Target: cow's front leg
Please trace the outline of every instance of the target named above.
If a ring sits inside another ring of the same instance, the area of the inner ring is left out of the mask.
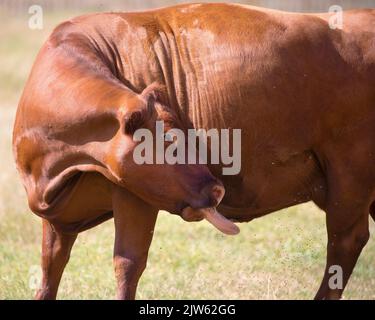
[[[117,299],[134,299],[138,282],[139,279],[146,266],[149,247],[151,243],[158,210],[150,206],[136,196],[124,189],[116,186],[113,195],[113,205],[115,228],[114,265],[118,288],[117,289]]]
[[[345,287],[356,264],[358,258],[369,237],[368,221],[370,216],[365,212],[359,216],[355,222],[347,228],[343,229],[338,229],[336,225],[339,223],[339,220],[335,220],[334,217],[330,217],[328,212],[327,221],[328,240],[327,249],[327,262],[324,277],[315,299],[340,299]]]
[[[35,299],[42,300],[48,300],[55,299],[57,294],[59,284],[65,267],[69,259],[71,249],[77,237],[77,234],[66,234],[54,229],[50,223],[46,220],[43,220],[42,256],[42,281],[40,289],[37,292]]]

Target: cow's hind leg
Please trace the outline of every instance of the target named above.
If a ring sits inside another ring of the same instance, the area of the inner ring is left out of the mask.
[[[367,213],[359,216],[356,221],[351,224],[347,229],[335,228],[335,222],[329,217],[327,217],[328,242],[327,247],[327,259],[325,273],[320,287],[315,299],[340,299],[346,285],[354,268],[358,258],[369,237],[368,222],[369,217]]]
[[[366,163],[366,157],[361,157],[360,151],[367,149],[361,148],[356,152],[354,147],[352,153],[336,153],[337,157],[332,159],[326,164],[327,170],[328,193],[327,202],[325,207],[328,239],[327,248],[327,259],[325,272],[323,280],[315,299],[338,299],[340,298],[354,268],[358,258],[363,248],[366,244],[369,238],[369,213],[371,204],[373,200],[374,184],[374,175],[371,164]]]
[[[35,298],[39,300],[43,300],[56,299],[59,284],[65,267],[69,259],[71,249],[77,237],[77,234],[65,234],[53,228],[53,227],[47,220],[43,220],[42,258],[42,281],[40,289],[38,290]]]
[[[151,207],[133,194],[122,188],[115,186],[113,194],[113,202],[115,229],[114,261],[115,273],[118,285],[117,292],[117,299],[134,299],[135,297],[138,281],[146,266],[149,247],[151,243],[158,210]]]

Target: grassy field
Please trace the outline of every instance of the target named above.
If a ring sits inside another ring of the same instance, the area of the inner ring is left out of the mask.
[[[242,224],[240,236],[224,237],[206,223],[187,223],[164,212],[160,213],[150,254],[148,266],[140,282],[137,299],[172,299],[311,299],[319,285],[324,269],[326,240],[324,214],[311,204],[303,205],[287,209],[247,224]],[[27,208],[25,195],[14,166],[11,151],[11,133],[17,100],[38,49],[55,24],[77,13],[45,16],[43,31],[28,30],[26,17],[15,18],[0,16],[0,182],[0,299],[30,299],[34,295],[40,257],[41,223]],[[114,238],[113,220],[80,235],[73,250],[71,260],[65,272],[60,288],[58,299],[110,299],[114,297],[115,285],[112,263],[112,247]],[[375,242],[372,236],[362,255],[345,293],[346,299],[375,299]],[[371,221],[371,232],[375,226]]]

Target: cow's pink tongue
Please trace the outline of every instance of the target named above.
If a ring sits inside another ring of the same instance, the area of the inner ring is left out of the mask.
[[[239,228],[231,221],[226,218],[218,212],[217,212],[216,208],[194,209],[190,207],[186,207],[182,212],[181,217],[186,221],[199,221],[205,219],[222,232],[228,235],[235,235],[240,232]]]
[[[209,208],[205,209],[201,209],[203,212],[204,218],[219,230],[225,234],[230,235],[235,235],[239,233],[240,229],[231,221],[226,218],[215,209],[217,208]]]

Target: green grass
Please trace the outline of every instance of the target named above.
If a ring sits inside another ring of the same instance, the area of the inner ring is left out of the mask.
[[[137,297],[143,299],[183,299],[311,299],[319,285],[324,270],[326,237],[325,233],[324,214],[310,203],[278,212],[247,224],[241,224],[241,234],[235,237],[224,237],[206,223],[187,223],[178,218],[163,212],[159,216],[147,268],[140,282]],[[30,31],[25,20],[3,17],[0,32],[0,186],[0,299],[30,299],[34,296],[33,281],[40,259],[41,221],[28,210],[25,194],[15,169],[11,152],[11,133],[17,100],[38,49],[54,25],[73,14],[67,13],[56,16],[46,16],[44,31]],[[114,233],[113,220],[80,235],[73,250],[70,262],[63,276],[58,298],[65,299],[112,299],[115,294],[115,282],[112,264],[112,257]],[[373,236],[361,256],[345,293],[345,299],[375,299],[375,243]],[[372,222],[371,231],[375,230]]]

